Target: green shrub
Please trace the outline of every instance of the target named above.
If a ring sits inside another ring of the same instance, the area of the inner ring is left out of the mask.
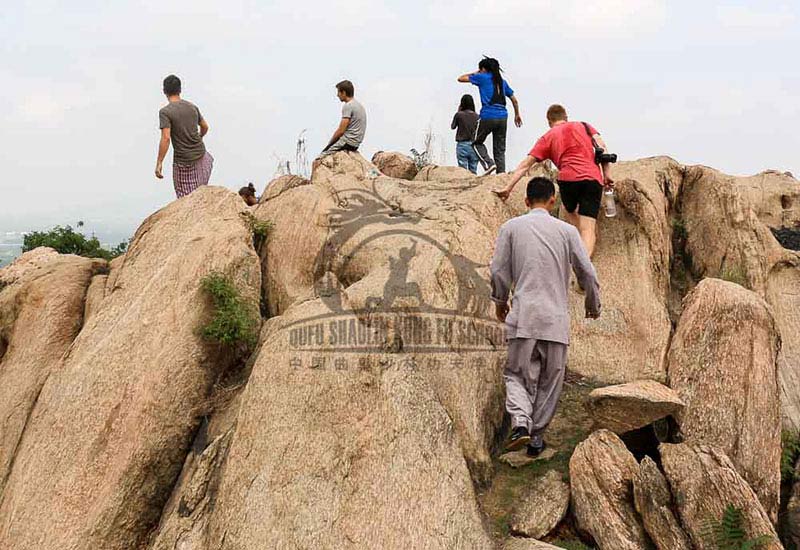
[[[248,212],[241,213],[254,236],[262,239],[266,238],[273,228],[274,225],[272,221],[268,220],[258,220],[252,213]]]
[[[789,431],[783,431],[781,439],[782,448],[781,461],[781,478],[783,482],[789,482],[795,480],[795,463],[800,453],[800,438],[797,433]]]
[[[755,550],[759,548],[766,542],[770,540],[769,536],[763,535],[750,539],[746,539],[743,516],[741,510],[729,504],[726,508],[720,521],[711,521],[705,527],[704,532],[704,536],[717,550]]]
[[[73,230],[71,226],[56,226],[48,231],[36,231],[24,236],[22,251],[26,252],[39,247],[50,247],[63,254],[73,254],[88,257],[110,260],[125,253],[127,249],[128,243],[123,241],[110,250],[103,248],[99,240],[94,235],[88,238],[82,233]],[[82,227],[82,222],[78,222],[78,227]]]
[[[203,337],[232,348],[243,346],[250,349],[255,345],[257,338],[257,320],[233,283],[229,278],[218,272],[212,272],[202,279],[201,288],[211,297],[213,304],[213,314],[211,320],[202,329]]]

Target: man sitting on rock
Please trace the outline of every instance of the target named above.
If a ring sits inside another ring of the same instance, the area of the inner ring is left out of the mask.
[[[596,221],[600,208],[604,186],[613,186],[609,164],[599,165],[595,163],[595,151],[592,139],[603,149],[607,150],[606,145],[596,129],[582,122],[569,122],[565,108],[560,105],[551,105],[547,112],[547,120],[551,129],[537,141],[533,148],[515,170],[507,186],[503,189],[495,192],[501,199],[506,200],[516,184],[535,163],[550,159],[559,170],[558,181],[562,203],[567,211],[565,218],[570,224],[578,228],[582,240],[590,257],[593,256],[596,239]]]
[[[168,104],[159,110],[159,125],[161,132],[155,175],[159,180],[163,178],[163,161],[166,155],[171,141],[174,149],[173,164],[173,182],[176,195],[179,198],[189,194],[200,186],[208,184],[213,166],[213,158],[206,150],[203,139],[210,127],[195,105],[181,98],[181,81],[176,75],[168,75],[163,82],[163,91],[168,100]]]
[[[510,452],[528,445],[527,455],[536,456],[546,448],[542,435],[554,416],[562,388],[566,365],[569,334],[568,292],[571,266],[580,284],[585,290],[585,309],[587,318],[597,319],[600,314],[599,285],[594,268],[586,252],[576,228],[550,215],[555,205],[555,186],[548,178],[536,177],[528,183],[525,203],[530,213],[509,220],[500,229],[491,266],[492,299],[495,303],[497,318],[505,323],[508,342],[508,361],[504,374],[506,389],[506,408],[512,420],[512,433],[506,447]],[[508,303],[511,287],[514,291],[510,313]]]
[[[365,136],[367,119],[365,109],[354,97],[354,85],[348,80],[344,80],[336,84],[337,98],[344,104],[342,108],[342,117],[339,125],[328,144],[323,151],[321,156],[332,154],[338,151],[357,151]]]

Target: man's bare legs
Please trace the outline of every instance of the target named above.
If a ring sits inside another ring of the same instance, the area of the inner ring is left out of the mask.
[[[569,223],[577,228],[583,243],[590,258],[593,256],[596,242],[596,221],[594,218],[579,215],[577,208],[575,212],[565,212],[565,220]]]

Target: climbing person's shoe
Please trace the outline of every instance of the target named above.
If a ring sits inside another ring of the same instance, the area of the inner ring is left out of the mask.
[[[535,457],[540,455],[546,448],[546,444],[540,435],[531,437],[527,449],[527,455],[531,457]]]
[[[496,165],[490,165],[492,166],[488,167],[482,175],[484,176],[494,174],[496,171]]]
[[[506,451],[515,451],[528,444],[530,440],[530,436],[527,429],[524,427],[521,426],[514,428],[505,447]]]

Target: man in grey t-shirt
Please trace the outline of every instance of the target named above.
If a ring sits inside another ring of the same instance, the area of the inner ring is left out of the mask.
[[[339,151],[357,151],[365,136],[367,119],[365,109],[354,97],[354,86],[348,79],[336,84],[337,96],[343,104],[341,121],[328,144],[322,152],[323,156]]]
[[[213,168],[213,158],[207,151],[203,142],[203,136],[209,131],[209,126],[201,114],[197,106],[181,98],[181,81],[176,75],[170,75],[164,79],[163,90],[168,99],[168,104],[159,110],[159,126],[161,133],[155,174],[157,178],[162,179],[163,163],[171,141],[174,150],[173,161],[173,183],[177,198],[187,195],[201,185],[207,185]]]

